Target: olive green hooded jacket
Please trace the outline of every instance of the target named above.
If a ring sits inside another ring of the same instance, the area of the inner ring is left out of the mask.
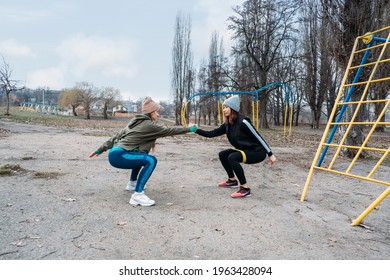
[[[118,146],[128,151],[137,151],[149,153],[149,152],[154,145],[157,138],[181,134],[184,134],[190,132],[190,129],[186,127],[170,127],[159,125],[154,122],[146,115],[136,115],[129,123],[129,124],[118,133],[102,144],[96,151],[96,153],[100,154],[110,149],[114,146]]]

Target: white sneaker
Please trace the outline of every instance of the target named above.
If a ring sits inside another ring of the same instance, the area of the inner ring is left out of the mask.
[[[144,192],[139,193],[135,192],[132,196],[129,202],[131,205],[135,205],[135,206],[139,205],[144,206],[151,206],[155,204],[155,201],[150,199],[150,198],[145,195]]]
[[[135,191],[136,187],[137,181],[129,181],[126,187],[126,190],[131,191]],[[143,190],[147,189],[146,188],[146,187],[145,185]]]
[[[126,190],[130,191],[134,191],[136,187],[137,181],[129,181],[126,187]]]

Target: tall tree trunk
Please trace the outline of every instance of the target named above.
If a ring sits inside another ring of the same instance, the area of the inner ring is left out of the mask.
[[[108,110],[108,106],[105,102],[104,104],[103,111],[103,115],[104,119],[108,119],[107,110]]]

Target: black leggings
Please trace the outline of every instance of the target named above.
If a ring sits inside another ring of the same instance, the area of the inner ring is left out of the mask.
[[[236,176],[239,181],[241,185],[246,184],[246,180],[245,176],[244,171],[240,163],[244,163],[251,164],[262,162],[266,158],[266,154],[265,150],[257,151],[247,150],[243,151],[232,149],[228,149],[220,152],[219,157],[222,164],[227,173],[229,178],[232,178]],[[243,160],[245,155],[246,161]]]

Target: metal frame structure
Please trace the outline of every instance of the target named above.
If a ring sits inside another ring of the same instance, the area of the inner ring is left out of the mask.
[[[290,87],[286,83],[280,82],[275,82],[266,85],[256,90],[248,92],[203,92],[195,94],[189,97],[188,100],[184,100],[181,110],[181,117],[182,125],[187,125],[186,118],[186,113],[188,105],[195,97],[210,95],[213,96],[238,95],[252,95],[252,118],[253,122],[257,129],[259,124],[258,122],[259,102],[259,94],[263,91],[272,87],[280,87],[285,95],[285,105],[284,128],[284,134],[286,137],[287,129],[287,119],[288,115],[290,116],[289,121],[289,136],[291,136],[292,132],[293,101],[293,93]],[[223,118],[222,116],[223,102],[218,101],[218,118],[221,124]]]
[[[368,143],[375,130],[378,125],[389,126],[390,122],[381,121],[383,117],[390,106],[390,99],[378,100],[367,100],[368,93],[371,85],[386,82],[390,91],[390,76],[378,78],[375,76],[378,68],[390,62],[390,58],[385,56],[386,50],[388,55],[390,48],[390,26],[361,36],[356,38],[349,62],[330,117],[311,167],[301,198],[302,203],[304,201],[315,169],[316,170],[325,171],[362,180],[385,185],[387,188],[357,219],[353,221],[352,225],[357,225],[378,205],[390,194],[390,183],[382,178],[374,178],[375,173],[390,153],[390,146],[378,148],[368,147]],[[378,153],[381,155],[373,168],[369,171],[367,175],[363,175],[359,172],[354,174],[353,169],[363,150]],[[363,125],[367,127],[371,127],[361,146],[352,146],[344,144],[353,125]],[[383,103],[383,108],[376,120],[360,122],[355,121],[361,107],[375,103]],[[349,166],[345,171],[336,170],[335,163],[342,150],[343,149],[354,149],[356,153]],[[329,148],[335,148],[336,150],[331,161],[327,167],[321,167],[322,164]],[[359,101],[351,101],[354,91],[357,86],[365,88]],[[346,127],[345,132],[338,143],[334,143],[335,134],[341,126]],[[367,81],[360,81],[363,69],[367,71],[371,71]],[[346,117],[345,110],[355,107],[354,111],[350,119],[343,121]],[[348,84],[346,79],[355,73],[352,83]],[[359,65],[352,65],[361,55],[362,57]],[[378,57],[373,57],[373,50],[379,53]]]

